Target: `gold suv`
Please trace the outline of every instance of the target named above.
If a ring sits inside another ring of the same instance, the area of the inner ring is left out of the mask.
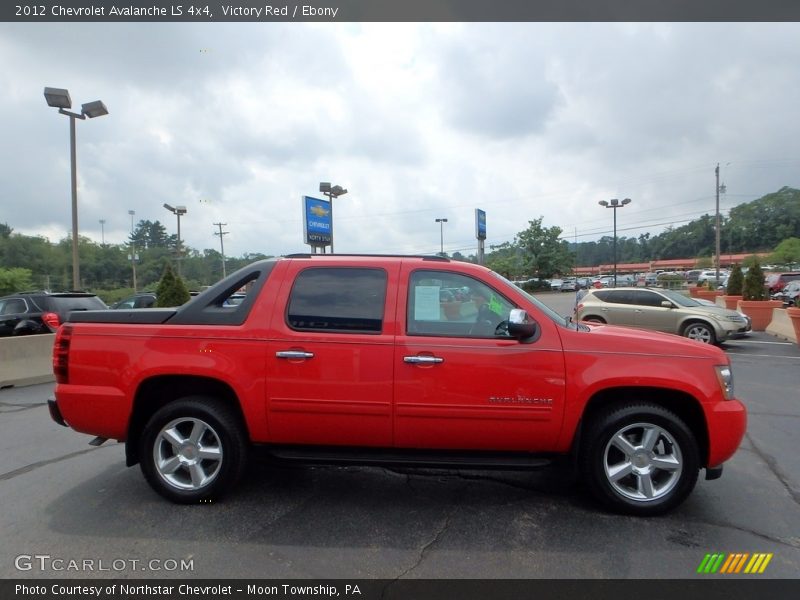
[[[751,329],[750,319],[741,313],[717,306],[706,305],[675,291],[637,288],[625,288],[590,290],[581,300],[576,309],[576,319],[591,322],[628,326],[676,334],[708,344],[714,344],[746,335]]]

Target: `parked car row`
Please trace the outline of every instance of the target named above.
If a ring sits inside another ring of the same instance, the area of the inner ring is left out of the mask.
[[[783,290],[790,282],[800,280],[800,272],[788,272],[784,273],[771,273],[766,275],[766,285],[770,294],[775,294]]]
[[[800,308],[800,279],[798,279],[788,283],[782,290],[771,295],[772,299],[782,301],[785,307],[793,306]]]

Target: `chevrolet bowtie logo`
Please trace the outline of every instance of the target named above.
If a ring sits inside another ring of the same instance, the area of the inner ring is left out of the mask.
[[[330,212],[330,210],[318,205],[314,205],[309,209],[311,213],[318,217],[323,217],[327,216]]]

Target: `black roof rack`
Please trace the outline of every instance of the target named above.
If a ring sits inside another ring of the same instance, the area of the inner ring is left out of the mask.
[[[285,255],[284,258],[294,258],[335,257],[354,257],[377,258],[419,258],[424,260],[428,260],[446,262],[450,262],[450,258],[434,255],[417,255],[395,254],[341,254],[343,253],[327,254],[295,253],[293,254]]]

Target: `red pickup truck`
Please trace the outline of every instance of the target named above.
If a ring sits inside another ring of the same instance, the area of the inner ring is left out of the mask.
[[[192,503],[223,495],[242,476],[248,454],[256,447],[279,459],[323,463],[396,464],[457,468],[533,468],[560,456],[574,461],[580,478],[599,501],[612,510],[640,515],[658,514],[677,506],[693,490],[701,467],[709,480],[721,476],[722,465],[738,448],[746,427],[746,408],[734,397],[730,361],[721,349],[671,335],[609,326],[572,323],[497,274],[481,266],[435,257],[316,255],[297,255],[257,262],[233,274],[179,308],[75,312],[59,330],[54,344],[55,398],[48,403],[55,421],[96,437],[92,444],[114,439],[126,442],[127,465],[138,464],[154,490],[175,502]],[[225,300],[245,286],[248,295],[235,306]]]

